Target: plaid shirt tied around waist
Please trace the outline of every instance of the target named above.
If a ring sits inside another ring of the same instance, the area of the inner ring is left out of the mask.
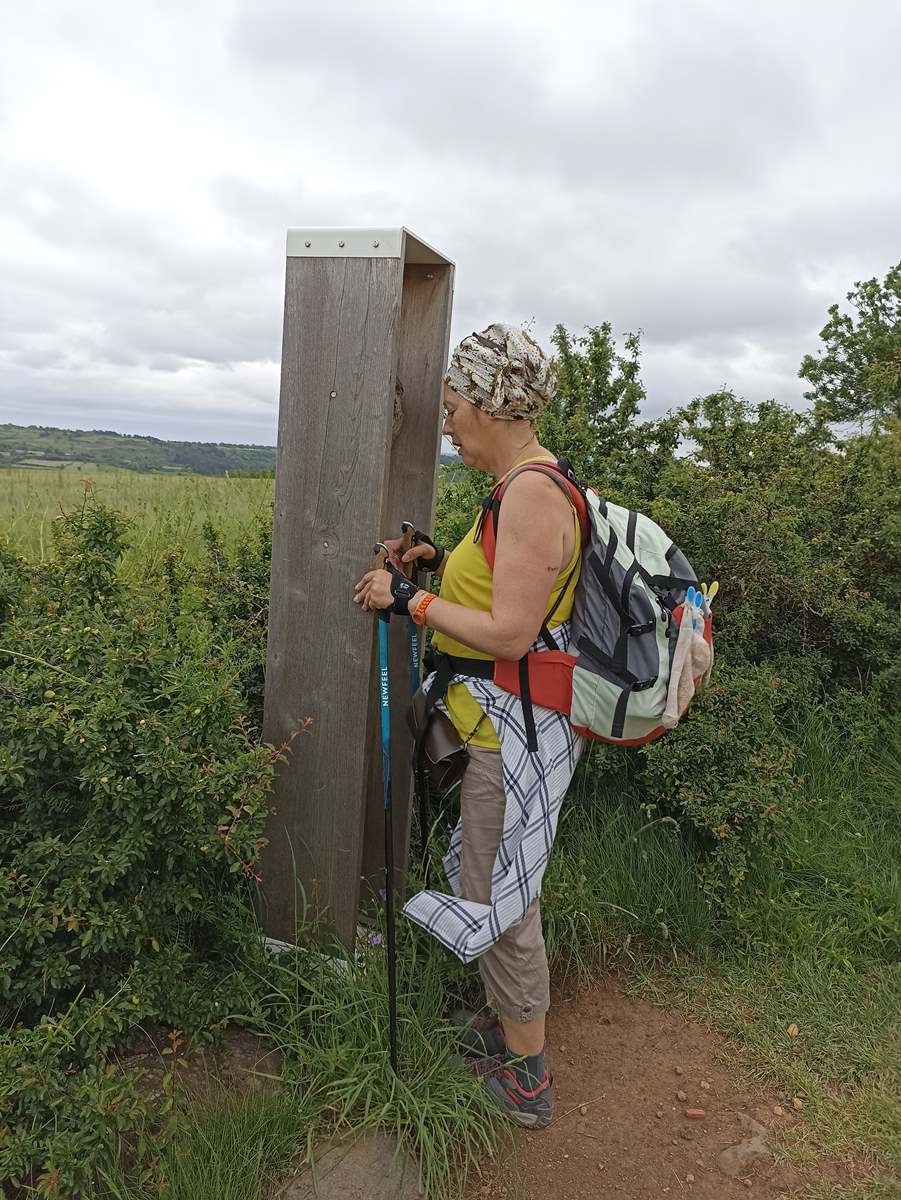
[[[505,931],[523,919],[530,904],[538,897],[554,840],[560,808],[576,766],[584,740],[574,733],[567,715],[533,704],[538,751],[529,753],[520,697],[502,690],[492,682],[460,675],[453,676],[453,682],[462,682],[491,721],[499,739],[506,804],[503,828],[492,874],[491,900],[488,905],[464,899],[459,895],[462,841],[462,818],[454,829],[443,864],[453,895],[425,889],[412,897],[402,910],[406,916],[427,930],[464,962],[471,962],[495,944]],[[570,621],[565,621],[550,632],[558,650],[569,649]],[[544,642],[536,642],[531,649],[536,652],[546,649]]]

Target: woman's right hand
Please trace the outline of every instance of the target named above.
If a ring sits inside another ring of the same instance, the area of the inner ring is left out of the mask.
[[[396,568],[406,573],[400,557],[403,551],[404,538],[384,538],[381,542],[387,550],[390,563]]]
[[[389,561],[406,575],[411,575],[411,566],[420,559],[431,559],[435,553],[434,548],[426,543],[413,544],[408,551],[404,552],[404,538],[384,538],[381,543],[388,549]],[[441,574],[447,557],[446,553],[438,573]]]

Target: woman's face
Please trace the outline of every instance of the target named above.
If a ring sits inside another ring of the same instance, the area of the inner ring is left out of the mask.
[[[445,383],[443,397],[445,417],[442,429],[443,434],[451,439],[465,465],[479,469],[482,465],[480,461],[484,438],[483,439],[484,423],[491,419]]]

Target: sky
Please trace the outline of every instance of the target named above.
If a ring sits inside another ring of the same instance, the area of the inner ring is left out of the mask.
[[[108,429],[174,439],[275,443],[287,227],[405,225],[456,263],[452,342],[493,321],[527,322],[545,346],[557,321],[574,331],[608,320],[618,334],[641,328],[648,417],[726,385],[750,400],[803,405],[802,354],[816,350],[829,303],[841,301],[856,280],[883,275],[901,256],[901,74],[897,69],[901,8],[894,0],[756,0],[594,0],[401,3],[396,0],[154,0],[153,5],[104,0],[33,0],[0,5],[0,422]]]

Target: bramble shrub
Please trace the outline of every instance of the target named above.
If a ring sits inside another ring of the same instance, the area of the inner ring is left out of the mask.
[[[892,665],[901,653],[901,632],[895,611],[901,574],[898,503],[901,492],[901,427],[838,444],[812,419],[772,403],[753,408],[728,393],[715,394],[682,409],[683,435],[691,450],[663,471],[649,512],[686,552],[702,579],[718,577],[722,588],[715,605],[718,653],[756,663],[780,654],[796,656],[816,655],[823,662],[825,682],[858,682]]]
[[[253,524],[236,540],[227,541],[220,530],[207,520],[203,525],[204,556],[198,561],[190,561],[180,547],[173,547],[164,555],[160,583],[160,595],[174,620],[182,620],[195,613],[209,631],[217,652],[228,658],[232,688],[241,701],[250,734],[258,737],[262,727],[272,539],[271,512]]]
[[[66,1048],[73,1062],[94,1060],[136,1028],[147,1023],[176,1026],[190,1034],[221,1024],[234,1000],[234,923],[222,920],[230,898],[245,889],[258,861],[276,752],[253,739],[236,679],[245,665],[229,655],[229,643],[197,609],[180,611],[174,598],[155,587],[125,586],[116,571],[127,533],[126,521],[87,495],[81,509],[57,521],[57,557],[43,565],[29,565],[5,557],[2,565],[6,615],[0,631],[0,1005],[5,1028],[4,1053],[15,1057],[20,1037],[51,1040],[57,1016],[74,1003],[96,1002]],[[41,1113],[34,1110],[26,1071],[0,1091],[0,1122],[18,1132],[0,1146],[0,1178],[28,1179],[27,1159],[55,1170],[53,1096]]]
[[[793,693],[769,665],[735,668],[725,663],[721,665],[690,715],[676,730],[644,748],[640,787],[649,817],[674,815],[691,839],[703,852],[698,865],[702,886],[709,899],[729,909],[746,878],[753,855],[775,851],[781,823],[798,796],[798,782],[793,770],[796,748],[784,730],[782,717]]]
[[[140,1162],[145,1130],[165,1115],[166,1102],[156,1105],[152,1117],[132,1077],[105,1060],[85,1055],[83,1039],[88,1028],[101,1029],[116,1009],[126,1029],[133,1018],[127,1010],[130,996],[104,1003],[79,1001],[54,1016],[47,1015],[33,1027],[13,1026],[0,1040],[0,1110],[3,1132],[0,1142],[0,1183],[34,1186],[40,1196],[76,1196],[102,1166],[115,1162],[126,1144]],[[150,1170],[149,1163],[138,1169]]]

